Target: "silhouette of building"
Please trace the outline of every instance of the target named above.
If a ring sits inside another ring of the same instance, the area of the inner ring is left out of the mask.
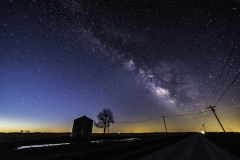
[[[82,116],[82,117],[75,119],[73,125],[72,129],[72,133],[71,135],[72,137],[76,137],[85,136],[90,137],[92,133],[93,121],[93,120],[85,116]]]

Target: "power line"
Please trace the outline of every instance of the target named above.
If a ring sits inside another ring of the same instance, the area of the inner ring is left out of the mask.
[[[158,119],[163,117],[163,116],[159,116],[157,117],[145,120],[138,121],[126,122],[114,122],[117,123],[139,123],[153,120]],[[207,112],[210,110],[207,111],[204,111],[192,113],[180,115],[174,115],[164,116],[165,117],[171,117],[184,116],[193,115]]]
[[[137,123],[149,121],[156,119],[162,118],[162,116],[158,116],[160,117],[157,117],[150,119],[138,121],[126,122],[114,122],[117,123]]]
[[[206,121],[202,124],[206,124],[211,116],[212,115],[211,112],[208,112],[208,115]]]
[[[205,111],[207,112],[206,117],[205,115],[203,118],[202,124],[206,124],[207,119],[208,121],[209,113],[212,113],[208,111],[211,111],[209,110],[207,111],[207,108]]]
[[[210,105],[212,101],[212,98],[215,92],[219,82],[222,76],[226,66],[230,57],[232,53],[234,48],[235,48],[236,43],[240,35],[240,31],[236,39],[235,40],[235,41],[229,54],[224,66],[222,70],[219,78],[213,92],[209,100],[209,104],[207,105]]]
[[[222,120],[222,123],[226,126],[227,126],[230,131],[233,132],[229,126]]]
[[[216,93],[212,99],[212,103],[213,102],[216,96],[220,90],[222,86],[229,74],[237,59],[240,53],[239,51],[237,55],[236,55],[234,60],[226,75],[224,78],[224,79],[221,84]]]
[[[210,108],[215,116],[217,120],[219,123],[219,124],[224,132],[225,133],[226,133],[224,128],[221,123],[216,113],[214,108],[217,106],[211,106],[211,105],[208,107],[206,108]],[[226,136],[227,136],[227,135],[226,134]]]
[[[176,115],[164,116],[165,117],[173,117],[182,116],[191,115],[203,113],[208,112],[206,111],[200,111],[202,112],[197,112],[188,114],[180,115]],[[208,109],[208,111],[209,111],[209,110]]]
[[[216,106],[216,105],[222,98],[233,84],[237,79],[240,75],[240,71],[238,74],[228,87],[226,90],[218,100],[215,104],[214,106]]]

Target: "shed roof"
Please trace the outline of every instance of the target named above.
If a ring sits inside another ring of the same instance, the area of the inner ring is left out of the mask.
[[[92,120],[93,122],[93,120],[84,115],[85,116],[80,117],[74,120],[85,119]]]

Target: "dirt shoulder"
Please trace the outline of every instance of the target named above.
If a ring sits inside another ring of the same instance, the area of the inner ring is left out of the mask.
[[[240,159],[240,133],[225,133],[227,134],[221,133],[208,133],[204,136],[208,139],[217,145],[221,148],[225,150],[235,156]]]

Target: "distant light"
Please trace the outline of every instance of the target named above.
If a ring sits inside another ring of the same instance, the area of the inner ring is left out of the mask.
[[[203,131],[200,132],[203,134],[205,134],[205,132]]]

